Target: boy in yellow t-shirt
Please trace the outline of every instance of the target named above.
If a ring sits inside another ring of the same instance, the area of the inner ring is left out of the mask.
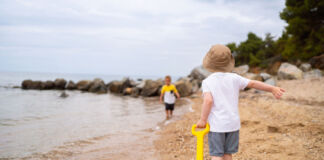
[[[166,115],[166,119],[168,119],[172,117],[172,113],[174,109],[175,97],[176,94],[177,98],[180,98],[180,96],[176,88],[172,83],[171,85],[171,78],[170,76],[166,76],[165,79],[165,84],[162,88],[160,98],[160,102],[163,103],[162,99],[163,100],[164,99]]]

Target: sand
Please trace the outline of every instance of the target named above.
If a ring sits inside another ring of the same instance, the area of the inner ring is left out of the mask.
[[[286,90],[286,94],[279,100],[275,99],[270,93],[255,93],[255,89],[241,92],[239,106],[242,126],[240,132],[239,152],[233,155],[233,160],[274,160],[278,159],[291,160],[299,160],[305,159],[320,160],[324,159],[324,78],[318,79],[279,81],[278,85]],[[185,114],[181,120],[171,123],[158,132],[159,138],[154,142],[157,152],[157,156],[162,160],[195,160],[195,153],[196,139],[191,133],[191,126],[198,121],[200,114],[202,100],[199,93],[191,98],[193,103],[192,107],[193,111]],[[209,160],[208,153],[207,136],[205,136],[205,143],[204,158]]]

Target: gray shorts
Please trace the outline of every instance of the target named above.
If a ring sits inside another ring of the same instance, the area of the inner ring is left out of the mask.
[[[208,135],[208,140],[210,156],[216,156],[221,157],[225,154],[232,154],[238,152],[239,140],[239,129],[238,131],[228,132],[223,133],[217,132],[209,132]]]

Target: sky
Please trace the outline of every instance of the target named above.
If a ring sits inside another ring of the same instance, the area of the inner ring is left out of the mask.
[[[194,67],[201,65],[203,57],[213,44],[226,44],[230,42],[240,42],[246,40],[248,32],[253,32],[264,38],[266,33],[270,33],[276,38],[280,37],[286,23],[280,19],[279,14],[285,6],[285,0],[54,0],[0,0],[0,71],[36,72],[102,74],[113,75],[148,75],[161,76],[166,75],[187,76]]]

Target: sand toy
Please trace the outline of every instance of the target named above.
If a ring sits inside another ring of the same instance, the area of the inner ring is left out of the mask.
[[[196,127],[197,127],[195,123],[192,127],[192,134],[196,136],[197,138],[197,149],[196,147],[197,151],[196,153],[197,155],[196,160],[203,160],[203,149],[204,137],[209,131],[209,127],[210,129],[208,122],[205,129],[201,131],[196,131]]]

